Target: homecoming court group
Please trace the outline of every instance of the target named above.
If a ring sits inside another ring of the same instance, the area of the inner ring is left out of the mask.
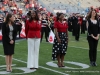
[[[72,15],[74,16],[70,16],[66,22],[65,17],[66,16],[62,13],[57,13],[56,17],[53,18],[53,14],[51,14],[49,18],[47,18],[47,14],[38,12],[36,10],[32,10],[28,12],[27,15],[25,22],[25,31],[28,47],[27,67],[28,68],[32,70],[34,69],[38,69],[39,67],[39,52],[40,44],[42,41],[43,35],[45,31],[45,38],[47,43],[48,41],[49,32],[48,34],[49,30],[50,31],[49,27],[54,31],[55,35],[54,41],[52,49],[52,60],[56,60],[58,61],[57,65],[59,66],[57,67],[65,67],[64,62],[64,57],[65,57],[68,45],[68,38],[71,38],[69,37],[68,36],[68,31],[71,31],[73,36],[75,36],[75,38],[78,42],[79,41],[80,25],[81,23],[82,25],[81,21],[78,21],[78,16],[75,14]],[[6,65],[6,71],[8,72],[12,72],[12,60],[14,52],[15,46],[15,41],[17,33],[17,29],[15,21],[15,18],[13,14],[8,13],[6,17],[4,22],[2,24],[2,40],[5,57]],[[90,65],[93,66],[97,66],[96,61],[97,52],[97,48],[100,32],[100,18],[97,14],[95,10],[91,10],[91,12],[87,15],[86,19],[82,18],[83,20],[87,20],[85,21],[84,22],[85,26],[83,26],[82,33],[85,33],[85,29],[87,29],[87,37],[89,48],[89,53]],[[49,24],[51,26],[48,26],[48,22]]]

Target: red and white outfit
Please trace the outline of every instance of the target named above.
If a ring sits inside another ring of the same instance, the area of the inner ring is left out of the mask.
[[[25,31],[28,44],[28,55],[27,64],[27,68],[38,68],[39,52],[40,45],[41,31],[41,23],[38,22],[40,21],[35,21],[29,22],[31,21],[27,20],[26,23]]]

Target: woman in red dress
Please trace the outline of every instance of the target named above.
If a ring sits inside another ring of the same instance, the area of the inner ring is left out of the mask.
[[[66,54],[67,47],[68,41],[68,25],[65,21],[64,23],[64,14],[63,13],[59,13],[57,16],[57,22],[56,20],[54,24],[55,32],[55,36],[56,34],[54,41],[52,55],[52,59],[55,60],[57,59],[58,63],[58,67],[64,67],[64,62],[63,64],[65,54]]]

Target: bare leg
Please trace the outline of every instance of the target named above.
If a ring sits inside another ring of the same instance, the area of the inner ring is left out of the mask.
[[[9,71],[9,55],[6,55],[5,59],[6,63],[6,71]]]
[[[64,67],[64,55],[61,55],[61,66]]]
[[[62,67],[61,66],[60,54],[58,55],[57,55],[58,67]]]
[[[9,58],[9,70],[12,71],[12,66],[11,68],[12,64],[12,61],[13,55],[10,55]]]

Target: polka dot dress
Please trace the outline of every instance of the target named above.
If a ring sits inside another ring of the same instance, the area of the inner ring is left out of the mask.
[[[59,43],[58,42],[56,37],[55,37],[52,51],[52,60],[56,60],[57,58],[57,54],[64,54],[65,56],[67,48],[68,41],[67,43],[68,38],[66,33],[62,32],[59,32],[58,35],[61,41],[61,44]]]

